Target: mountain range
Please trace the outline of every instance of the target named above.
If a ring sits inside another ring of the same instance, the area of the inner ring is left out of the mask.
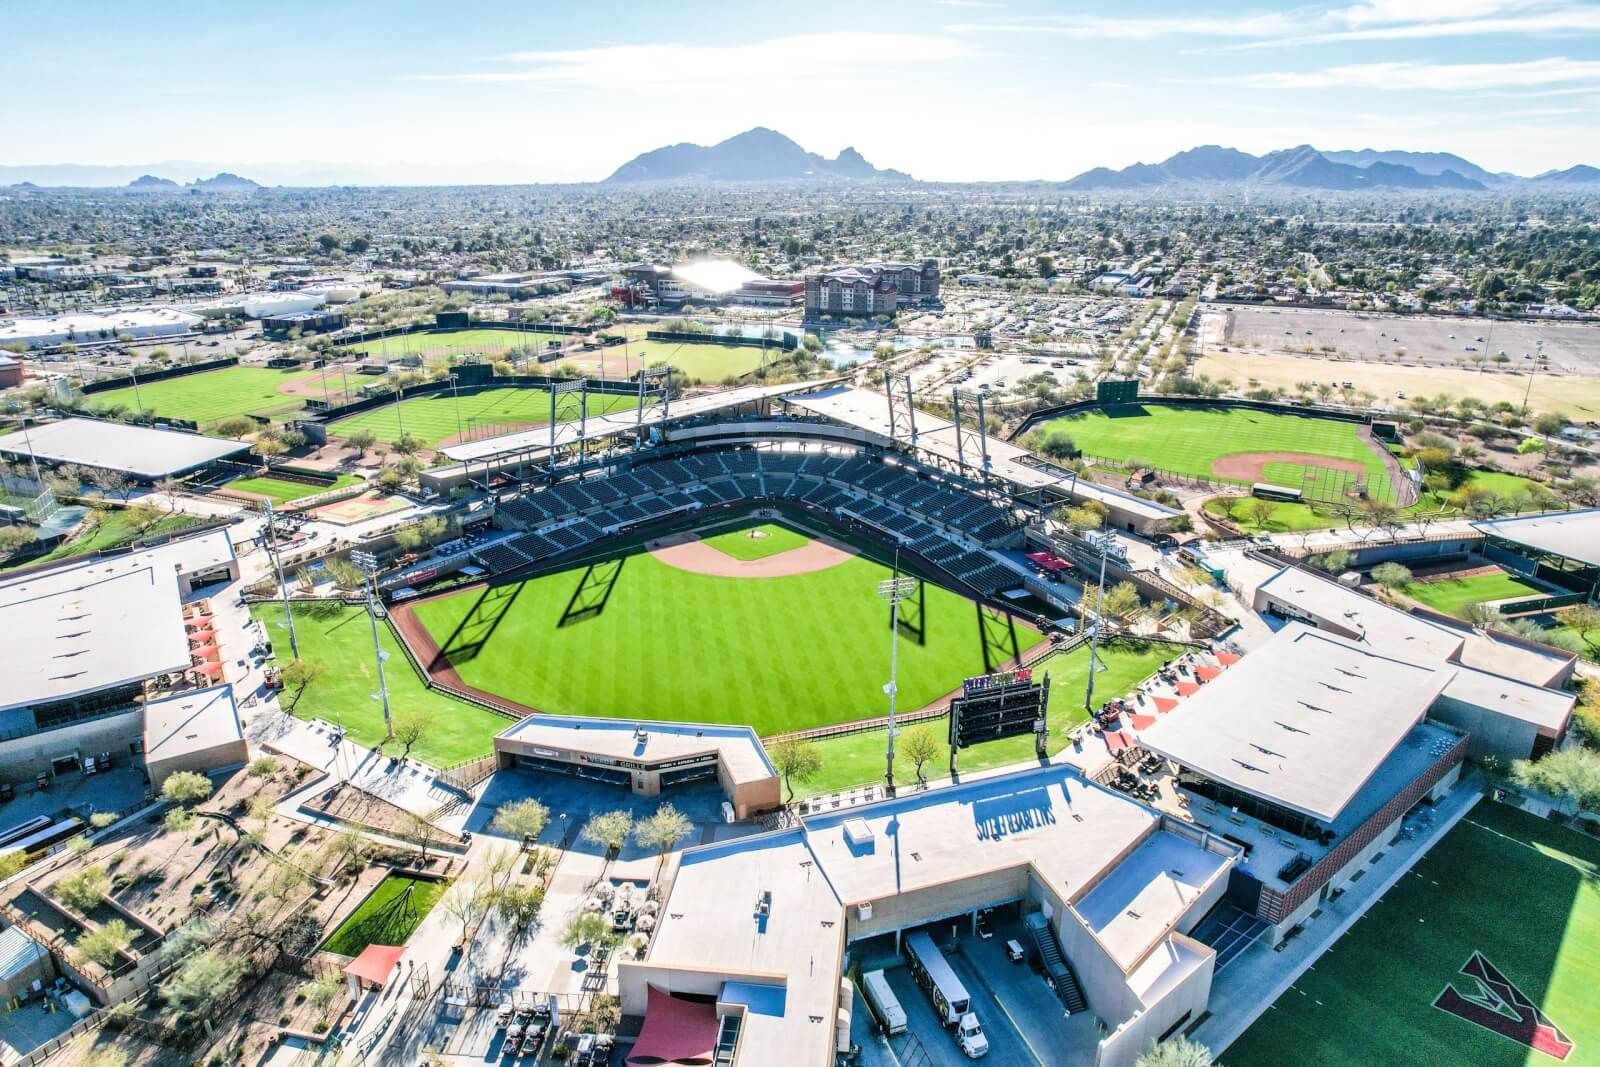
[[[1494,186],[1523,180],[1509,175],[1495,175],[1453,154],[1389,151],[1322,152],[1307,144],[1258,156],[1230,148],[1208,145],[1181,152],[1158,164],[1137,164],[1118,170],[1097,167],[1063,183],[1070,190],[1133,190],[1201,183],[1255,184],[1342,191],[1385,190],[1425,190],[1480,191]]]
[[[912,181],[911,177],[901,171],[875,168],[853,147],[844,149],[833,160],[808,151],[787,136],[765,127],[756,127],[710,146],[682,143],[659,148],[639,155],[621,166],[606,179],[607,183],[714,181],[760,182],[767,181]]]

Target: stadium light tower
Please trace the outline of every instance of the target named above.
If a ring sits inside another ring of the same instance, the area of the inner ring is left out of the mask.
[[[298,647],[292,614],[291,600],[284,578],[280,559],[276,550],[274,528],[274,515],[272,503],[268,500],[265,507],[266,523],[265,535],[268,555],[273,564],[277,580],[282,596],[285,618],[290,640],[292,657],[298,658]]]
[[[877,589],[878,596],[889,602],[891,609],[891,661],[890,680],[884,687],[889,703],[886,760],[886,792],[892,796],[894,791],[895,722],[899,610],[899,602],[914,595],[917,587],[917,579],[898,575],[898,550],[895,557],[895,577],[878,582]]]
[[[364,585],[375,654],[379,690],[386,730],[386,741],[394,736],[384,665],[388,655],[381,649],[376,622],[377,617],[374,596],[378,566],[376,557],[371,552],[357,551],[351,553],[351,561],[364,571],[368,580]]]

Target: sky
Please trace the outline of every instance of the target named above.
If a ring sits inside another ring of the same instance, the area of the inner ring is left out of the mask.
[[[8,46],[0,120],[0,164],[155,164],[172,160],[224,165],[269,184],[596,181],[639,152],[678,141],[711,143],[756,125],[768,126],[827,156],[853,145],[875,164],[933,180],[1064,179],[1093,166],[1153,162],[1196,144],[1216,143],[1258,153],[1297,145],[1455,152],[1489,169],[1530,174],[1583,162],[1600,165],[1600,0],[1383,0],[1302,6],[1241,2],[1044,3],[1021,0],[897,0],[893,3],[539,2],[228,3],[193,0],[0,0]],[[181,162],[163,175],[192,178]]]

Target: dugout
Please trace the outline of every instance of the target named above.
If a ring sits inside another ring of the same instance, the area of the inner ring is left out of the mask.
[[[627,789],[640,796],[655,796],[671,789],[702,782],[716,781],[739,820],[781,806],[780,778],[753,730],[743,727],[536,714],[528,716],[494,738],[499,768],[562,774]]]

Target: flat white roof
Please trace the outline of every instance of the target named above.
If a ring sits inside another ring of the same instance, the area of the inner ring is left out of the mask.
[[[0,632],[6,635],[5,667],[0,672],[0,708],[20,707],[62,700],[188,668],[191,662],[174,568],[153,563],[141,554],[27,577],[0,588]]]
[[[1287,565],[1257,588],[1258,595],[1266,595],[1314,619],[1324,621],[1360,634],[1363,643],[1386,655],[1424,657],[1442,661],[1450,659],[1461,649],[1464,639],[1462,635],[1380,602],[1329,579],[1318,576],[1302,568]]]
[[[1181,916],[1218,874],[1226,871],[1229,857],[1203,848],[1190,839],[1163,829],[1144,839],[1135,852],[1116,865],[1092,890],[1073,906],[1114,960],[1127,972],[1162,935],[1176,916]]]
[[[1472,667],[1463,665],[1457,668],[1454,676],[1443,690],[1443,697],[1491,710],[1503,715],[1531,723],[1553,737],[1564,726],[1576,701],[1576,694],[1526,683]]]
[[[1401,741],[1417,725],[1458,669],[1453,665],[1426,666],[1382,655],[1373,647],[1294,622],[1142,732],[1139,741],[1146,748],[1223,783],[1327,823],[1333,823]]]
[[[153,763],[211,749],[243,739],[243,734],[230,685],[223,684],[203,689],[189,691],[146,703],[144,734],[147,763]]]
[[[1567,512],[1559,512],[1473,523],[1474,528],[1488,536],[1500,538],[1592,566],[1600,566],[1600,507]]]
[[[651,763],[717,753],[735,783],[758,781],[777,776],[753,728],[743,727],[533,714],[517,722],[496,736],[536,746],[579,751],[612,758]]]
[[[0,452],[22,457],[30,455],[51,463],[69,463],[92,468],[121,472],[148,481],[186,472],[248,449],[248,443],[222,440],[184,432],[149,428],[93,419],[71,418],[0,436]]]

